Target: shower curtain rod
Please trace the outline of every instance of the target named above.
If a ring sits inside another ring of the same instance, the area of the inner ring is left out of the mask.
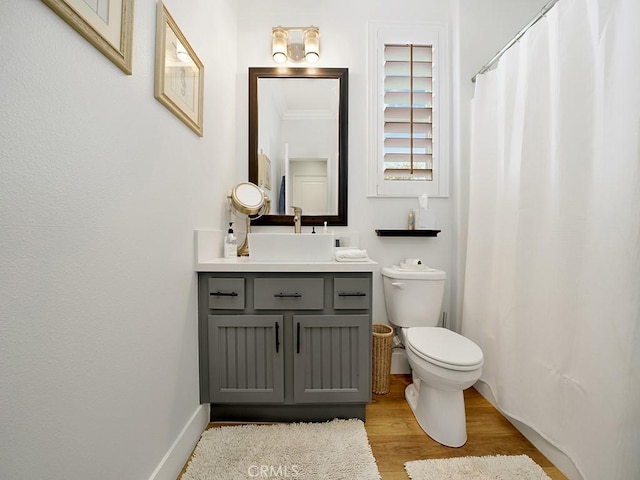
[[[504,53],[508,50],[534,25],[560,0],[552,0],[545,5],[542,9],[523,29],[519,31],[513,39],[507,44],[486,64],[481,68],[477,74],[472,77],[471,81],[475,83],[477,76],[485,73],[492,68],[495,63],[499,60]]]

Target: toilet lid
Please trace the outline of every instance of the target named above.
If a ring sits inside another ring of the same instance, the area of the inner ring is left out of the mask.
[[[439,327],[412,327],[407,329],[406,334],[407,346],[417,355],[425,360],[440,366],[454,370],[472,370],[481,366],[483,362],[483,354],[481,349],[472,341],[448,329]]]

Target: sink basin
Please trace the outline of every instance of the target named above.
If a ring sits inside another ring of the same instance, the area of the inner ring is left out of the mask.
[[[249,251],[251,260],[260,261],[305,262],[327,262],[333,260],[334,234],[288,233],[249,233]]]

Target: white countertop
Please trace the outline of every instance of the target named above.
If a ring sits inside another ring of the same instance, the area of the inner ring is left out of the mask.
[[[322,262],[265,262],[253,261],[247,257],[232,258],[234,259],[220,258],[212,259],[209,261],[201,261],[196,264],[196,271],[199,272],[375,272],[379,270],[379,266],[377,262],[370,260],[363,262],[340,262],[336,261]]]
[[[240,257],[228,259],[219,257],[222,251],[222,240],[224,235],[223,231],[201,230],[195,230],[196,249],[195,270],[199,272],[375,272],[379,270],[378,263],[369,259],[364,262],[339,262],[335,261],[311,262],[256,261],[248,257]]]

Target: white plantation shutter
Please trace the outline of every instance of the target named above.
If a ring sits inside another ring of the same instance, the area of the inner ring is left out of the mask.
[[[426,193],[430,196],[448,197],[449,172],[450,112],[451,104],[449,80],[448,26],[440,24],[373,23],[369,25],[369,73],[370,77],[369,100],[370,164],[367,172],[369,196],[415,197]]]
[[[432,136],[433,126],[433,69],[432,65],[433,49],[431,45],[384,45],[384,159],[383,171],[385,180],[408,181],[431,181],[433,177],[433,140]]]

